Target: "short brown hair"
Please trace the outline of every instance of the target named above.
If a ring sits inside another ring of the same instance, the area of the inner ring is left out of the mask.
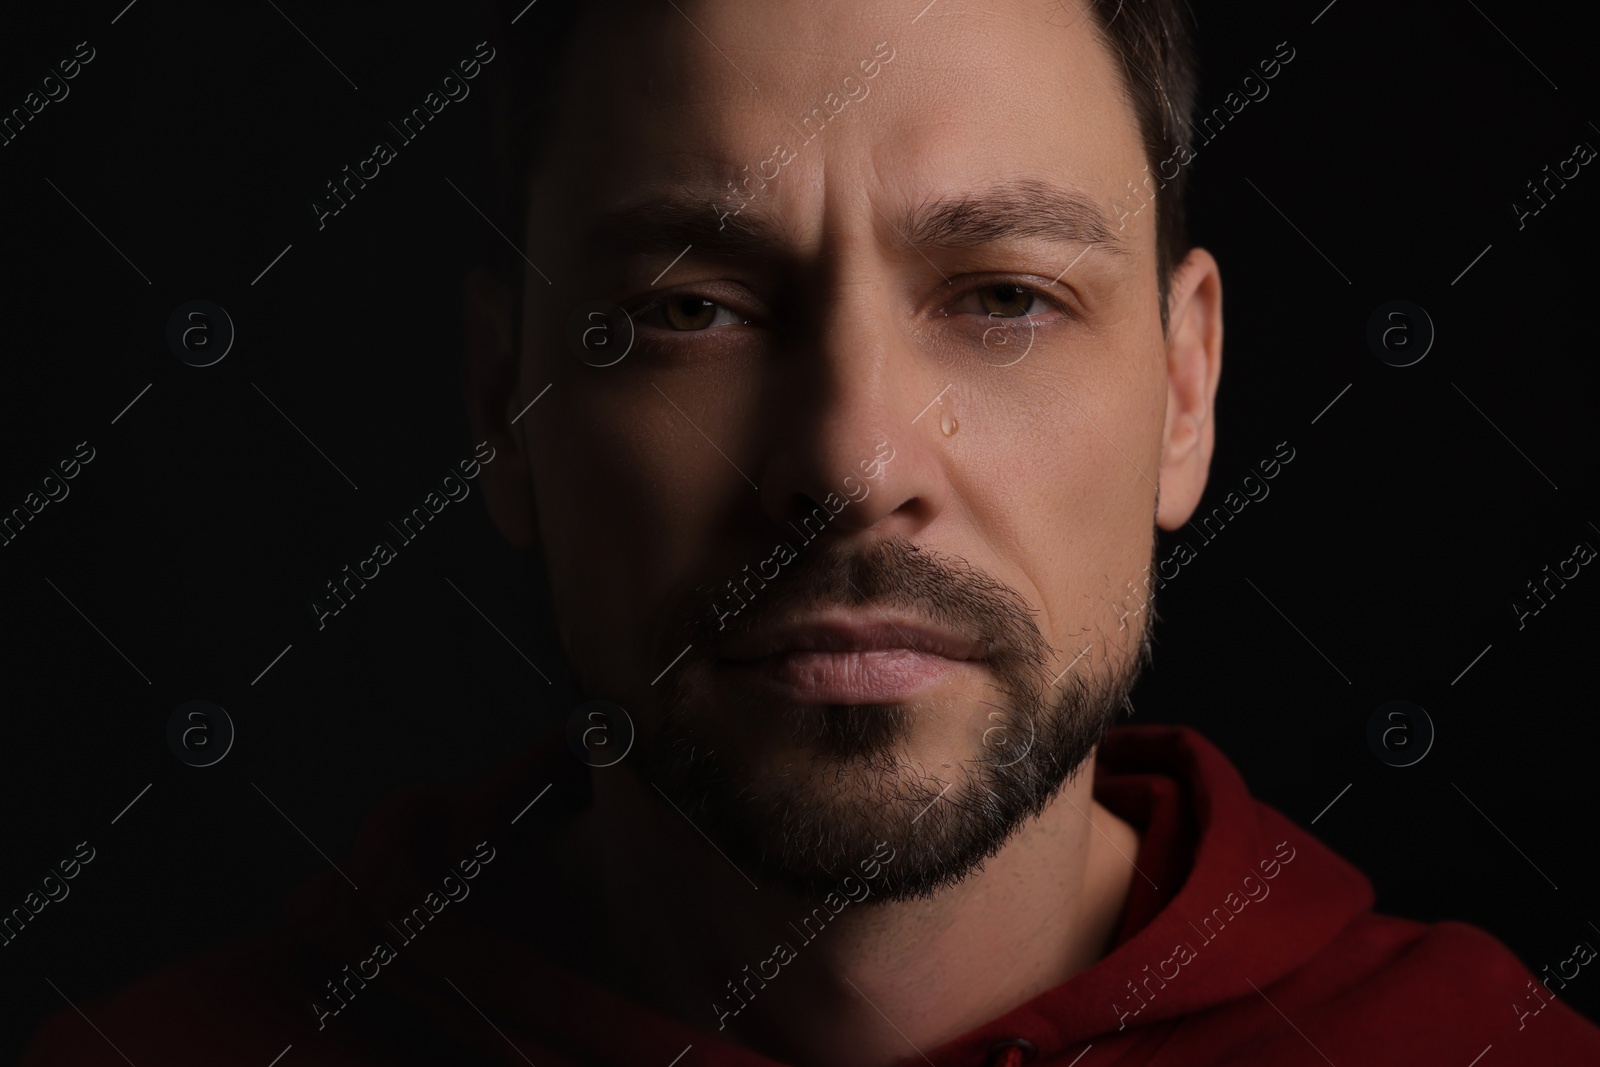
[[[1155,202],[1157,269],[1163,331],[1167,326],[1167,299],[1171,274],[1189,249],[1184,207],[1188,167],[1179,167],[1174,177],[1157,175],[1158,161],[1172,160],[1193,117],[1198,88],[1198,60],[1184,0],[1049,0],[1069,16],[1086,14],[1094,19],[1095,29],[1120,60],[1123,90],[1137,118],[1145,153],[1148,176],[1129,176],[1128,184],[1149,191]],[[489,0],[489,38],[506,56],[491,68],[492,133],[490,172],[495,217],[509,222],[508,232],[520,239],[525,227],[527,177],[542,160],[541,143],[584,0]],[[520,262],[503,242],[484,238],[485,262],[513,270]]]
[[[1184,203],[1188,169],[1181,165],[1170,179],[1159,173],[1161,161],[1170,161],[1184,142],[1184,134],[1192,120],[1198,92],[1198,58],[1182,0],[1090,0],[1100,33],[1121,60],[1123,88],[1138,120],[1150,177],[1139,182],[1155,194],[1157,267],[1163,330],[1167,327],[1167,297],[1170,277],[1189,249]],[[1066,5],[1075,5],[1080,0],[1063,0]]]

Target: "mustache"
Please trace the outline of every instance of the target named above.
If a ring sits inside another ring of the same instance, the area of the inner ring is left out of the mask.
[[[877,893],[880,900],[924,900],[958,881],[1002,847],[1024,820],[1042,812],[1065,779],[1088,759],[1124,706],[1149,656],[1153,611],[1140,611],[1133,656],[1103,659],[1104,671],[1066,671],[1048,680],[1050,648],[1022,594],[964,559],[893,537],[868,542],[858,536],[818,542],[786,564],[769,586],[737,614],[712,615],[719,589],[701,584],[677,600],[680,628],[669,655],[685,655],[683,641],[695,641],[692,654],[709,662],[732,629],[735,640],[791,611],[841,605],[866,609],[882,606],[989,642],[990,690],[937,717],[984,729],[982,744],[945,788],[905,756],[924,710],[912,702],[871,705],[789,705],[753,691],[716,692],[708,678],[681,671],[666,684],[659,737],[643,748],[640,774],[668,795],[736,863],[748,863],[804,894],[819,897],[833,887],[833,871],[893,834],[902,852]],[[779,762],[747,767],[728,724],[747,724],[753,731],[789,730]]]
[[[750,604],[730,617],[725,608],[735,583],[700,583],[686,593],[669,613],[677,622],[670,628],[666,645],[675,651],[688,645],[703,655],[711,655],[724,641],[751,634],[787,614],[838,606],[854,608],[898,608],[988,644],[988,660],[1003,676],[1043,668],[1053,650],[1034,620],[1034,610],[1018,591],[959,557],[944,555],[895,535],[863,545],[839,541],[801,548],[793,560],[756,590],[746,587]]]

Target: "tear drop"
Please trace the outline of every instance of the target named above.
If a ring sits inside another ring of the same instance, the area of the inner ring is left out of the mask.
[[[949,409],[942,409],[941,414],[941,428],[944,435],[951,436],[955,434],[959,427],[957,419]]]

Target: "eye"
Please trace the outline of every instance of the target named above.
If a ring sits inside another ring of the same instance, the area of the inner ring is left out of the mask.
[[[930,313],[947,322],[943,336],[967,349],[976,348],[978,357],[994,366],[1011,366],[1029,353],[1039,333],[1050,339],[1056,330],[1067,328],[1080,320],[1073,296],[1055,294],[1052,289],[1068,289],[1041,277],[1035,281],[1034,276],[984,274],[956,280],[954,297],[942,286],[933,299],[946,301]]]
[[[702,332],[715,327],[746,324],[745,320],[730,308],[693,293],[668,295],[651,302],[634,313],[634,319],[675,332]]]
[[[1044,310],[1035,306],[1044,303],[1041,295],[1023,286],[1011,283],[1001,283],[984,287],[974,292],[980,309],[987,317],[1019,318],[1028,316],[1031,310]]]
[[[1015,282],[1001,282],[984,286],[970,292],[962,302],[966,307],[962,308],[989,318],[1036,319],[1053,310],[1059,312],[1061,308],[1056,302],[1037,290]]]
[[[1008,320],[1016,326],[1042,327],[1055,321],[1074,317],[1066,304],[1047,293],[1046,289],[1011,280],[999,280],[977,286],[968,290],[945,308],[943,315],[969,315],[984,319],[994,324]]]

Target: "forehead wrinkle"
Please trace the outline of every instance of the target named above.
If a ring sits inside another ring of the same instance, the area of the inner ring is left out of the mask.
[[[1003,241],[1034,240],[1088,244],[1119,256],[1129,251],[1112,228],[1105,212],[1088,196],[1034,179],[1015,179],[978,187],[971,191],[929,199],[906,213],[894,227],[897,243],[916,248],[973,248]],[[798,243],[774,205],[754,202],[737,211],[735,198],[698,195],[687,189],[645,198],[601,214],[589,233],[590,248],[605,253],[681,252],[690,245],[701,253],[770,257],[795,248]]]
[[[752,205],[736,213],[727,205],[738,203],[725,194],[692,195],[686,191],[647,198],[601,214],[589,232],[589,246],[599,252],[614,253],[681,251],[689,244],[706,253],[745,254],[773,254],[794,243],[777,215]]]

